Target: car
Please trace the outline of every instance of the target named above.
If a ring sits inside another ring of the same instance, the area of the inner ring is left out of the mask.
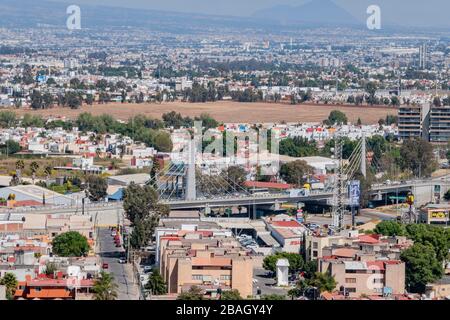
[[[127,263],[125,259],[121,258],[122,259],[118,259],[118,263],[121,264],[126,264]]]
[[[102,269],[108,269],[109,267],[108,263],[103,263],[102,265]]]
[[[144,273],[147,273],[153,270],[153,267],[151,266],[144,266],[143,269]]]

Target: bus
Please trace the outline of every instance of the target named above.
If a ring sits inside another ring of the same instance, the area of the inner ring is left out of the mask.
[[[269,189],[267,188],[251,188],[253,189],[249,189],[249,192],[253,195],[268,195],[269,193]]]

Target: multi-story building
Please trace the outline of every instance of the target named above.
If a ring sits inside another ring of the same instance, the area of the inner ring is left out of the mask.
[[[332,236],[315,234],[306,236],[306,258],[309,260],[317,260],[325,256],[347,257],[352,258],[356,256],[364,256],[370,259],[399,259],[401,251],[412,245],[413,241],[401,236],[390,237],[374,234],[368,235],[356,233],[359,231],[349,231],[347,235],[340,235]]]
[[[363,261],[356,257],[352,259],[329,256],[319,259],[318,267],[318,271],[324,273],[328,273],[333,276],[337,284],[336,288],[346,296],[351,297],[360,297],[363,295],[381,295],[385,296],[401,294],[405,294],[405,264],[399,260],[371,260]]]
[[[177,230],[157,230],[158,244],[157,255],[161,274],[167,283],[169,294],[178,294],[195,286],[201,287],[206,295],[215,296],[219,290],[238,290],[242,297],[251,296],[253,287],[253,263],[250,251],[242,248],[238,241],[224,230],[202,229],[191,225],[190,227],[184,226]]]
[[[400,139],[404,140],[414,138],[420,138],[428,140],[428,127],[429,113],[430,107],[427,105],[411,105],[407,106],[400,106],[398,114],[398,123],[399,135]]]
[[[430,110],[429,125],[429,141],[433,143],[447,143],[450,139],[450,106],[432,106]]]

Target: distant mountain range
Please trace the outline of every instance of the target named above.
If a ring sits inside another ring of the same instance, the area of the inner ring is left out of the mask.
[[[291,23],[302,23],[333,26],[334,25],[349,26],[361,24],[357,19],[345,10],[330,0],[313,0],[303,5],[297,6],[277,6],[260,10],[254,13],[253,17],[260,19],[263,19],[284,24]]]
[[[82,28],[127,27],[132,27],[147,28],[154,31],[180,33],[195,32],[195,30],[202,31],[210,26],[221,27],[229,27],[240,28],[252,26],[267,27],[267,23],[261,24],[260,22],[245,18],[186,13],[181,13],[164,11],[124,8],[82,4],[81,11]],[[48,25],[65,27],[67,18],[66,9],[69,4],[42,0],[0,0],[0,27],[34,27],[38,25]]]
[[[294,24],[299,23],[303,25],[355,25],[359,22],[347,12],[329,0],[316,0],[299,7],[280,6],[270,9],[260,10],[251,17],[235,17],[215,15],[198,14],[151,10],[101,6],[84,4],[80,6],[82,10],[82,27],[86,28],[109,27],[137,27],[148,28],[155,31],[164,31],[176,33],[183,33],[201,31],[208,27],[222,27],[238,29],[248,27],[274,31],[278,28],[290,28],[285,23]],[[64,27],[67,19],[66,9],[69,4],[42,0],[0,0],[0,27],[31,27],[39,25],[51,25]]]

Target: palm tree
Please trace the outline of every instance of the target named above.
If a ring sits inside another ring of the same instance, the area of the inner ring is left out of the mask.
[[[18,160],[16,163],[16,169],[19,170],[23,170],[25,166],[24,161],[22,160]]]
[[[30,168],[33,173],[36,173],[39,168],[39,164],[35,161],[34,161],[30,164]]]
[[[6,273],[2,279],[0,279],[0,285],[4,285],[6,288],[6,297],[10,300],[12,300],[14,296],[15,292],[17,288],[18,282],[15,275],[12,273]]]
[[[36,173],[39,168],[39,164],[35,161],[34,161],[30,164],[30,168],[32,173],[32,181],[34,185],[35,176],[36,178]]]
[[[46,175],[46,180],[48,180],[52,173],[52,169],[53,170],[51,166],[47,166],[44,171]]]
[[[150,291],[152,295],[162,295],[167,293],[167,287],[158,269],[154,269],[151,275],[150,276],[148,281],[145,286],[145,289]]]
[[[118,285],[114,281],[113,275],[104,271],[101,271],[99,277],[95,281],[93,288],[95,300],[113,300],[117,299],[118,295],[117,291]]]

